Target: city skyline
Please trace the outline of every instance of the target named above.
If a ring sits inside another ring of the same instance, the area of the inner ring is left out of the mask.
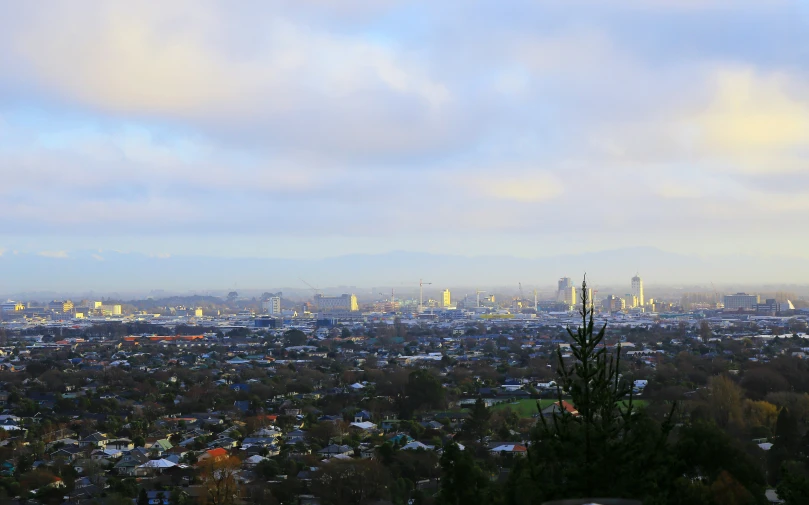
[[[275,258],[314,259],[405,250],[436,254],[536,258],[647,246],[682,255],[750,255],[764,265],[767,256],[793,257],[779,265],[781,282],[809,258],[809,243],[800,230],[809,207],[809,177],[805,148],[809,138],[809,77],[804,64],[809,8],[804,2],[637,2],[513,2],[507,11],[493,4],[352,1],[335,3],[276,1],[227,5],[215,2],[99,2],[55,3],[46,10],[29,3],[0,1],[0,79],[0,213],[0,271],[12,268],[14,251],[55,260],[72,260],[92,249],[101,264],[112,250],[154,257]],[[32,269],[30,282],[43,286],[49,278]],[[738,271],[739,282],[760,280]]]

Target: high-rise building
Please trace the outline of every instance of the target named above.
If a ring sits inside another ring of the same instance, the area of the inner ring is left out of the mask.
[[[567,303],[573,305],[576,303],[575,298],[575,289],[572,282],[571,278],[567,277],[563,277],[558,280],[557,297],[557,301]]]
[[[558,301],[562,302],[568,305],[572,306],[577,304],[577,292],[575,287],[571,286],[561,290],[558,294]]]
[[[445,289],[443,292],[442,297],[442,306],[445,307],[450,307],[451,305],[451,294],[449,289]]]
[[[724,308],[727,310],[738,310],[742,309],[747,310],[754,310],[756,305],[761,301],[759,295],[754,295],[743,293],[737,293],[730,295],[724,295]]]
[[[641,307],[645,305],[644,293],[643,288],[643,282],[641,278],[637,275],[631,278],[631,294],[637,298],[637,305]]]
[[[636,295],[629,293],[631,294],[625,294],[624,297],[624,307],[627,308],[635,308],[639,306],[638,299]]]
[[[272,315],[276,315],[281,314],[281,296],[274,296],[269,298],[263,302],[262,307],[266,313]]]

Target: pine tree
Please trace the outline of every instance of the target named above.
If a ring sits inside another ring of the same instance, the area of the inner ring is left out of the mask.
[[[482,443],[484,438],[488,433],[490,428],[489,423],[491,416],[491,411],[486,405],[482,398],[478,398],[469,412],[469,416],[464,423],[463,428],[469,435],[469,436]]]
[[[671,415],[661,427],[634,408],[631,385],[622,380],[620,373],[620,346],[614,354],[609,352],[604,343],[606,323],[596,332],[593,309],[585,280],[582,285],[580,314],[583,324],[575,331],[568,328],[573,363],[566,363],[561,348],[557,348],[557,407],[548,420],[541,415],[541,421],[534,430],[526,459],[518,464],[512,473],[507,492],[509,502],[514,504],[533,503],[556,499],[605,497],[642,498],[656,494],[656,489],[668,482],[666,459],[668,434],[672,426]],[[563,408],[565,402],[572,404],[574,411]],[[563,394],[568,394],[570,398],[565,400]]]
[[[490,496],[489,481],[468,450],[463,450],[454,442],[445,447],[440,463],[442,469],[441,488],[436,501],[437,505],[482,505],[490,503]]]

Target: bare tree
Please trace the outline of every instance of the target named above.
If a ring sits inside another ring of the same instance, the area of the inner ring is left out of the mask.
[[[237,476],[242,462],[237,458],[232,456],[231,457],[213,458],[208,458],[201,463],[201,475],[203,486],[206,491],[206,502],[211,505],[230,505],[234,504],[239,496],[239,484]]]

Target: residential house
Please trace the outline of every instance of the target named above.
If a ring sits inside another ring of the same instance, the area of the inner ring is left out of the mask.
[[[106,448],[110,449],[114,449],[122,451],[130,450],[134,448],[134,444],[133,441],[127,438],[120,438],[108,440],[106,444]]]
[[[508,454],[519,456],[525,456],[527,453],[527,447],[523,445],[517,444],[502,444],[490,449],[491,454],[500,456]]]
[[[169,505],[170,501],[170,492],[166,491],[159,491],[154,490],[146,492],[148,503],[150,505]]]
[[[226,449],[220,447],[208,450],[207,450],[201,454],[198,458],[198,462],[201,462],[207,459],[212,458],[215,460],[226,458],[230,455]]]
[[[115,464],[114,469],[118,475],[129,476],[135,476],[137,472],[136,468],[150,460],[147,455],[137,451],[131,451],[121,456],[119,462]]]
[[[83,447],[88,447],[104,449],[106,446],[108,439],[106,435],[98,432],[94,432],[80,440],[79,444]]]
[[[371,421],[372,417],[370,413],[368,411],[364,410],[360,410],[360,411],[354,414],[354,419],[352,420],[356,423]]]
[[[571,404],[566,401],[562,400],[561,404],[562,408],[560,410],[560,405],[558,401],[547,407],[541,410],[541,415],[544,417],[550,417],[557,413],[559,413],[564,409],[568,413],[574,416],[578,416],[579,414],[578,410]]]
[[[371,422],[366,421],[364,422],[352,422],[348,428],[353,429],[368,433],[376,430],[376,425]]]
[[[317,451],[319,456],[329,459],[339,456],[346,456],[350,457],[354,452],[353,447],[346,445],[340,445],[332,444],[321,449]]]
[[[243,460],[242,464],[245,468],[252,469],[260,463],[268,460],[268,459],[259,455],[253,455]]]
[[[51,459],[56,460],[61,460],[67,462],[72,462],[78,459],[83,453],[83,449],[77,445],[66,445],[55,451],[51,453]]]

